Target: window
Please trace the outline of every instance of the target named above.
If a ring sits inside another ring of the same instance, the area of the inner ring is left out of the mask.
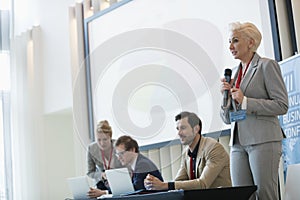
[[[0,91],[9,91],[10,89],[10,60],[9,62],[10,57],[9,52],[4,52],[0,53],[0,64],[1,62],[0,69]]]
[[[12,189],[12,159],[11,148],[10,113],[10,50],[10,36],[10,6],[11,0],[1,0],[0,3],[0,64],[1,62],[0,69],[0,200],[13,200]]]
[[[12,200],[12,179],[11,150],[10,117],[10,100],[9,96],[10,82],[9,76],[10,77],[9,53],[0,53],[0,64],[1,62],[0,71],[0,200]]]
[[[5,181],[4,176],[5,178],[4,161],[4,150],[3,131],[3,110],[2,97],[0,100],[0,133],[0,148],[1,146],[0,153],[0,200],[5,199],[6,195],[5,188]]]

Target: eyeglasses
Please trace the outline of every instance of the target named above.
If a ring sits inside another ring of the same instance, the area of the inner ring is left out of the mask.
[[[118,157],[122,157],[125,153],[126,151],[125,150],[120,152],[115,153],[116,156]]]

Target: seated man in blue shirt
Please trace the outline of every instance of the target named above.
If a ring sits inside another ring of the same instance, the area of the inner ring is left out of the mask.
[[[123,166],[126,166],[132,174],[132,180],[135,190],[145,189],[144,183],[144,179],[145,179],[148,173],[156,177],[163,182],[163,178],[156,165],[148,158],[139,153],[139,147],[136,140],[130,137],[125,135],[118,138],[115,144],[116,152],[116,156]],[[88,192],[88,196],[93,198],[98,197],[104,194],[107,194],[107,191],[96,189],[90,188],[92,189]]]

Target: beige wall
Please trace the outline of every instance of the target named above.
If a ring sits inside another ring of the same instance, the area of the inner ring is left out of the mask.
[[[72,114],[71,110],[66,110],[66,111],[49,115],[44,117],[45,130],[44,147],[44,155],[40,158],[40,162],[44,163],[43,175],[40,180],[42,189],[41,199],[63,199],[67,197],[71,197],[69,189],[66,180],[66,178],[74,176],[76,173],[76,163],[77,157],[74,153],[76,136],[73,133],[73,125]]]

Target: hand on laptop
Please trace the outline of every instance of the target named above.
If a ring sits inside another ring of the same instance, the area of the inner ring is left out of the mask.
[[[102,195],[107,194],[107,191],[105,190],[103,190],[92,188],[91,187],[87,194],[88,197],[91,198],[96,198],[101,196]]]
[[[104,172],[102,172],[101,175],[102,180],[107,180],[106,173]]]
[[[144,180],[144,185],[147,190],[168,190],[168,183],[164,182],[163,182],[156,177],[150,174],[148,174]]]

